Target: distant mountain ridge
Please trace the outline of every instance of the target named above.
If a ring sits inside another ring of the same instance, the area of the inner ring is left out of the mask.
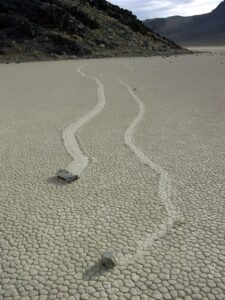
[[[6,57],[13,59],[20,57],[32,58],[33,57],[69,57],[67,56],[84,57],[120,56],[129,55],[145,55],[158,54],[166,52],[174,53],[183,51],[181,48],[171,41],[158,35],[148,28],[130,12],[104,0],[0,0],[0,59]]]
[[[145,25],[160,34],[170,39],[179,44],[187,46],[188,45],[225,45],[225,0],[224,0],[212,12],[206,14],[187,17],[173,16],[174,17],[151,19],[143,21]]]

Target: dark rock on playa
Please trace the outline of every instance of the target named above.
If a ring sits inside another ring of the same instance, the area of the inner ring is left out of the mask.
[[[78,176],[73,174],[67,170],[65,169],[62,169],[58,170],[58,171],[56,175],[57,177],[62,179],[69,183],[73,182],[79,179],[79,177]]]
[[[103,253],[101,257],[101,265],[108,269],[111,269],[117,265],[117,259],[112,251],[107,251]]]

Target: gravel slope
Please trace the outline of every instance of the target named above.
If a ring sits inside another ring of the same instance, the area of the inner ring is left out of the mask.
[[[0,299],[184,299],[224,299],[225,289],[224,196],[225,169],[224,165],[225,125],[224,111],[225,107],[224,78],[225,49],[220,49],[207,54],[162,58],[111,59],[0,65],[0,191],[0,246],[1,250],[0,265]],[[98,104],[103,92],[107,103],[100,109],[76,131],[77,151],[88,157],[88,163],[75,183],[67,185],[53,177],[57,170],[70,164],[74,158],[69,155],[62,139],[64,129],[87,116]],[[102,270],[98,264],[101,253],[111,248],[118,257],[118,266],[110,271]],[[162,189],[162,178],[166,175],[167,188]]]

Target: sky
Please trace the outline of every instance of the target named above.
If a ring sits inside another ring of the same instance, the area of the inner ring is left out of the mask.
[[[165,17],[175,15],[187,16],[206,13],[211,11],[223,0],[107,0],[110,2],[119,6],[130,10],[142,20],[150,18]]]

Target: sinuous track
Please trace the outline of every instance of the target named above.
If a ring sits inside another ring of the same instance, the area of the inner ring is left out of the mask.
[[[225,254],[224,235],[225,229],[224,192],[225,170],[224,160],[225,134],[224,102],[225,54],[216,48],[215,53],[209,56],[205,54],[180,56],[163,59],[159,57],[126,59],[122,58],[10,64],[0,64],[0,234],[0,299],[18,300],[79,299],[123,300],[174,299],[224,300],[225,290]],[[59,166],[67,166],[70,161],[74,172],[82,173],[81,180],[69,185],[52,177]],[[100,255],[109,248],[118,256],[118,265],[109,271],[99,268]],[[63,145],[59,132],[71,123],[65,132],[67,148]]]
[[[135,258],[143,254],[143,250],[151,246],[154,242],[154,240],[164,235],[170,226],[172,226],[176,217],[176,212],[171,200],[171,179],[167,171],[166,171],[158,165],[153,162],[143,151],[140,146],[135,145],[133,136],[140,122],[144,119],[145,111],[144,105],[138,96],[133,91],[130,86],[120,79],[116,78],[116,79],[122,86],[126,88],[128,92],[137,104],[139,109],[137,115],[128,128],[125,133],[124,138],[125,145],[127,145],[136,155],[139,160],[149,166],[153,170],[160,174],[159,191],[159,196],[165,207],[168,217],[166,221],[150,236],[146,236],[144,241],[137,241],[138,247],[135,254]],[[81,126],[88,122],[102,110],[106,104],[106,99],[104,90],[105,88],[103,83],[97,78],[88,76],[82,71],[83,67],[78,68],[78,73],[83,77],[94,80],[98,86],[98,101],[96,106],[88,113],[83,117],[74,123],[73,123],[66,128],[63,133],[63,140],[68,152],[74,160],[69,166],[68,169],[72,172],[79,175],[84,171],[88,164],[89,159],[81,149],[76,138],[76,132]],[[103,79],[104,74],[94,71]],[[127,63],[125,64],[128,70],[132,70]],[[126,261],[129,262],[129,254]],[[126,260],[123,256],[122,260],[125,262]]]
[[[81,76],[87,79],[90,79],[95,81],[98,87],[98,100],[96,106],[84,116],[75,122],[71,124],[63,131],[62,136],[65,146],[68,152],[73,159],[67,168],[69,171],[80,176],[85,169],[88,165],[89,159],[81,148],[76,137],[77,132],[82,126],[88,122],[103,110],[103,109],[106,104],[106,100],[104,90],[104,86],[99,79],[94,77],[88,76],[81,70],[86,66],[80,66],[77,71]]]
[[[123,86],[126,88],[132,97],[138,105],[139,109],[138,113],[136,117],[131,123],[129,127],[125,133],[124,139],[125,143],[136,155],[138,159],[160,174],[159,192],[160,198],[165,206],[168,215],[168,219],[167,223],[172,225],[176,214],[175,209],[171,202],[171,180],[168,172],[163,169],[152,161],[149,157],[146,156],[140,147],[135,145],[133,141],[133,135],[139,124],[143,119],[145,114],[145,108],[139,97],[134,93],[130,86],[120,79],[115,79]],[[65,146],[68,152],[74,160],[69,166],[68,169],[72,172],[79,175],[84,171],[88,164],[88,158],[83,152],[80,147],[76,138],[76,133],[81,126],[88,122],[98,114],[103,109],[106,104],[106,99],[104,89],[105,89],[104,85],[98,78],[94,77],[87,76],[82,70],[84,66],[78,67],[78,72],[81,76],[85,78],[94,80],[98,86],[98,101],[95,107],[88,113],[77,121],[69,125],[63,132],[63,138]],[[126,62],[122,63],[129,69],[127,70],[133,70]],[[101,73],[95,72],[101,77],[105,76]]]
[[[167,212],[168,217],[166,221],[160,225],[157,231],[150,235],[146,236],[145,240],[137,242],[138,246],[137,250],[133,258],[137,259],[141,255],[153,244],[155,240],[163,236],[167,231],[173,224],[177,216],[176,210],[171,201],[171,179],[167,171],[166,171],[161,167],[153,162],[143,151],[140,146],[137,146],[133,140],[133,136],[140,122],[144,119],[145,113],[145,107],[140,99],[134,92],[130,86],[120,79],[115,79],[123,86],[126,88],[131,96],[138,105],[139,109],[138,113],[136,117],[132,122],[126,132],[124,137],[125,143],[136,155],[138,159],[142,162],[146,164],[152,169],[160,174],[159,191],[159,196],[164,205]],[[129,260],[129,254],[128,256],[128,262]]]
[[[130,86],[125,83],[120,79],[117,79],[128,91],[137,104],[138,104],[139,110],[138,114],[129,127],[125,133],[125,138],[124,136],[125,143],[136,155],[139,160],[148,165],[155,171],[159,173],[160,175],[159,191],[160,197],[163,202],[165,206],[171,223],[175,216],[175,210],[171,202],[171,180],[168,172],[163,169],[152,161],[150,158],[145,155],[140,146],[136,146],[133,140],[133,135],[139,123],[143,120],[145,113],[145,108],[139,97],[133,92]]]
[[[134,69],[130,67],[128,63],[126,62],[120,62],[123,66],[124,64],[124,67],[130,71],[134,71]]]

